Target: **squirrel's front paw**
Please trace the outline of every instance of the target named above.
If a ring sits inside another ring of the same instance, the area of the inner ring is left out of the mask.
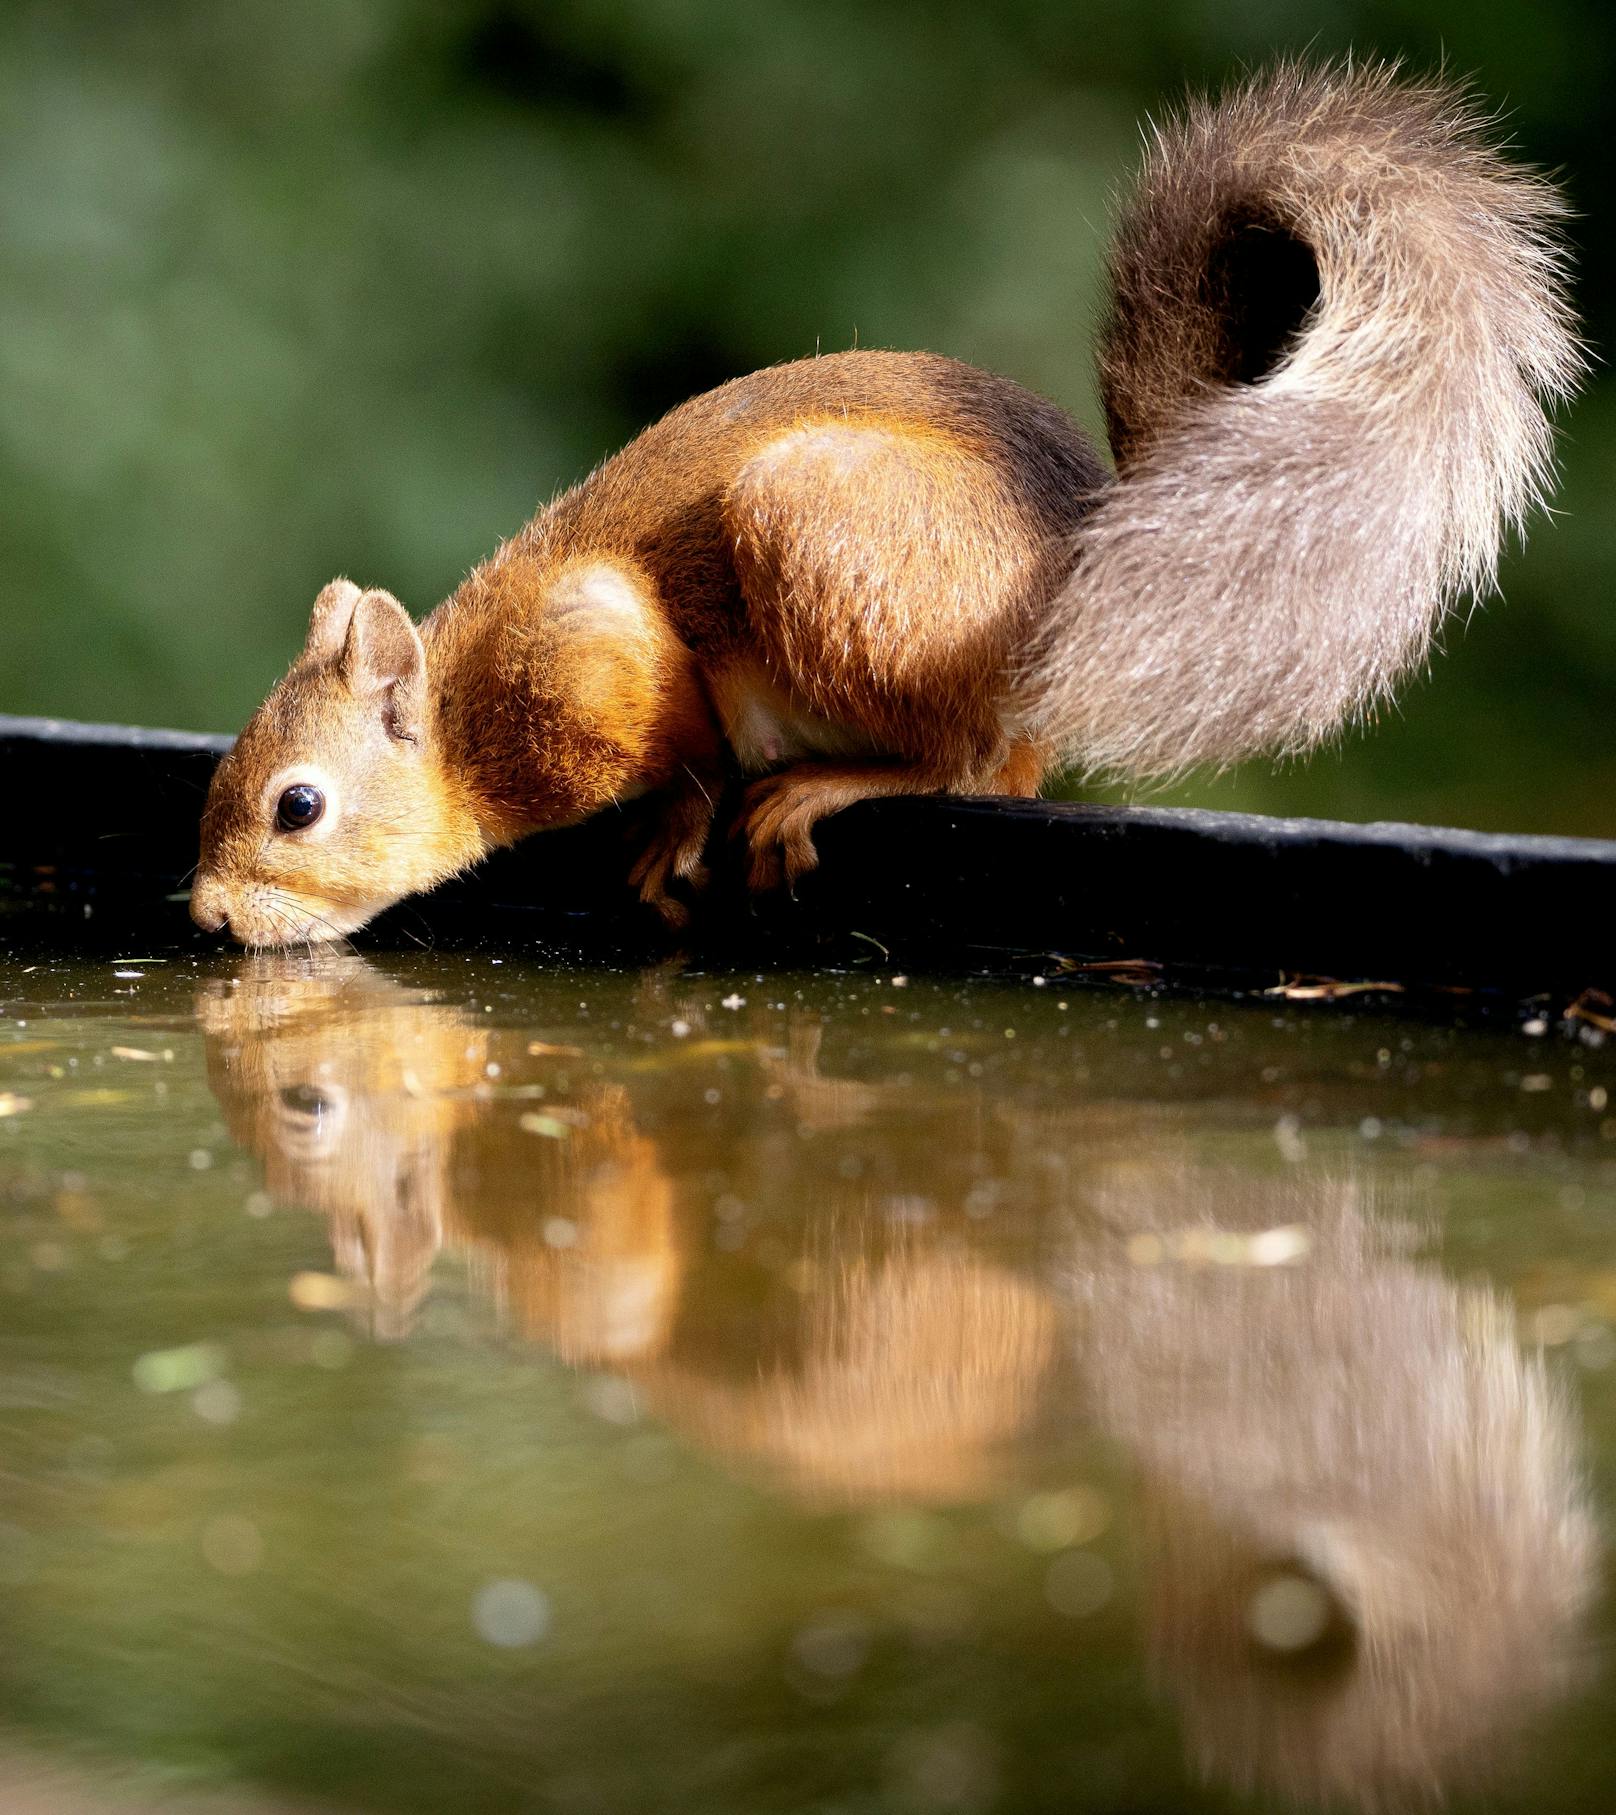
[[[690,891],[700,891],[707,884],[708,872],[703,859],[709,822],[697,826],[685,816],[673,815],[659,823],[629,873],[628,881],[641,897],[671,928],[682,929],[690,919],[689,903],[671,891],[673,882],[683,883]]]

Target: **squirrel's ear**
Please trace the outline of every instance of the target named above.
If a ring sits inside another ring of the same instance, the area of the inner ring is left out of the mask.
[[[315,599],[303,653],[303,660],[313,663],[334,662],[341,653],[355,605],[361,596],[361,589],[345,578],[338,578],[329,583]]]
[[[338,662],[338,674],[355,696],[378,696],[384,704],[390,733],[413,743],[419,736],[424,708],[426,668],[424,649],[417,628],[397,599],[385,591],[371,590],[359,595],[354,602]]]

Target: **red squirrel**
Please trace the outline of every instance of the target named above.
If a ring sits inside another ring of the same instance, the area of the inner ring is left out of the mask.
[[[316,599],[305,648],[219,766],[206,804],[192,916],[256,946],[337,937],[508,843],[642,795],[656,796],[653,835],[631,872],[642,898],[678,923],[683,888],[698,886],[723,774],[752,776],[739,819],[756,888],[792,881],[813,865],[815,821],[865,797],[933,791],[1032,795],[1056,766],[1142,778],[1312,746],[1378,701],[1424,656],[1450,603],[1491,584],[1502,534],[1544,496],[1553,446],[1544,406],[1570,393],[1581,366],[1551,185],[1499,156],[1477,105],[1443,82],[1408,83],[1386,65],[1285,63],[1160,129],[1116,233],[1098,362],[1116,477],[1063,410],[1005,379],[932,354],[857,350],[766,369],[685,402],[537,514],[418,627],[393,596],[337,579]]]

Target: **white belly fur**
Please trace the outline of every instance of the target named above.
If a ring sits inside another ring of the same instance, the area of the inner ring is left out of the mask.
[[[756,668],[734,668],[713,686],[714,704],[727,739],[744,773],[763,773],[794,761],[821,758],[866,759],[884,754],[861,729],[815,715]]]

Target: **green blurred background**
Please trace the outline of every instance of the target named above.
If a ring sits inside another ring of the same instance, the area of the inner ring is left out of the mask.
[[[312,595],[336,571],[391,588],[421,613],[536,506],[681,397],[758,365],[853,344],[933,348],[1016,376],[1098,427],[1089,349],[1108,213],[1147,109],[1282,49],[1382,51],[1475,74],[1526,156],[1564,172],[1576,209],[1582,301],[1595,350],[1609,342],[1612,251],[1609,138],[1616,17],[1588,0],[1521,6],[1498,0],[1119,0],[831,5],[785,0],[198,0],[153,7],[53,2],[0,11],[0,710],[232,730],[298,647]],[[1616,455],[1616,380],[1605,369],[1564,421],[1562,513],[1506,564],[1504,587],[1392,715],[1300,768],[1257,766],[1170,795],[1225,806],[1615,835],[1616,527],[1607,503]]]

